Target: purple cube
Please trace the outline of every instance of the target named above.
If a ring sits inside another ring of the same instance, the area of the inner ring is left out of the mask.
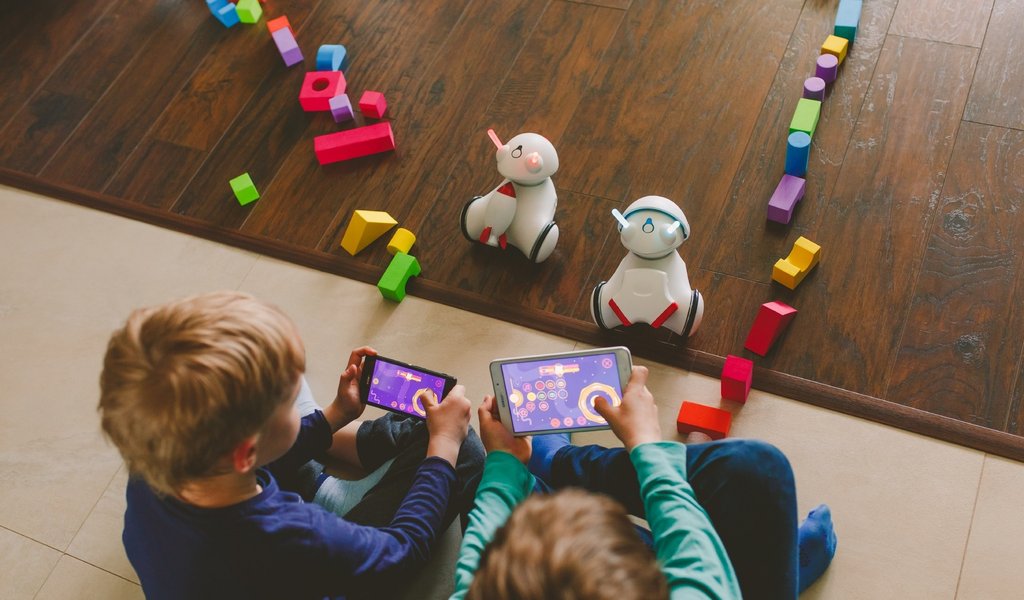
[[[299,47],[289,27],[284,27],[273,32],[272,36],[277,47],[285,63],[289,67],[303,61],[303,56]]]
[[[821,54],[817,60],[816,65],[816,76],[826,82],[826,84],[834,82],[837,77],[839,61],[836,56],[829,54]]]
[[[353,119],[353,109],[349,97],[345,94],[341,94],[331,98],[329,101],[330,110],[335,122],[339,123]]]
[[[806,182],[803,178],[785,174],[775,190],[769,202],[767,218],[772,221],[784,224],[789,224],[796,205],[804,196]]]
[[[804,85],[803,98],[811,99],[820,101],[824,101],[825,97],[826,83],[821,77],[812,77],[805,80]]]

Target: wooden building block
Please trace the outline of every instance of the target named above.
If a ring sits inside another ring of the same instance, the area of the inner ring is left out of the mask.
[[[831,54],[837,57],[839,64],[843,62],[847,54],[849,40],[835,35],[829,35],[826,39],[821,48],[822,54]]]
[[[847,39],[852,45],[856,36],[862,11],[863,0],[840,0],[837,11],[833,35]]]
[[[253,24],[258,22],[263,12],[258,0],[238,0],[236,7],[239,18],[242,23]]]
[[[812,269],[818,264],[820,253],[820,246],[806,238],[801,236],[796,241],[788,257],[777,261],[773,269],[772,279],[791,289],[795,289]]]
[[[805,79],[803,90],[803,97],[806,98],[820,101],[824,101],[826,89],[826,82],[820,77],[815,76]]]
[[[801,98],[798,102],[790,125],[789,132],[791,134],[798,131],[803,131],[813,138],[814,132],[819,119],[821,105],[820,101],[805,98]]]
[[[299,100],[302,107],[306,112],[317,111],[330,111],[330,99],[346,92],[346,81],[343,74],[339,71],[313,71],[306,73],[299,95]]]
[[[341,94],[330,99],[329,104],[330,111],[336,123],[344,122],[353,119],[354,115],[349,97],[345,94]]]
[[[768,220],[783,224],[787,224],[791,221],[793,213],[797,204],[804,196],[806,183],[803,178],[785,174],[781,179],[769,201],[767,215]],[[806,135],[801,132],[792,135]],[[787,167],[789,162],[789,156],[787,152]]]
[[[213,16],[225,26],[229,28],[240,22],[238,13],[234,4],[229,3],[225,0],[207,0],[207,6]]]
[[[355,210],[351,218],[341,241],[341,247],[353,255],[358,253],[397,224],[397,221],[385,211]]]
[[[383,117],[387,109],[386,99],[382,93],[374,91],[365,91],[361,97],[358,104],[360,110],[363,114],[372,118],[379,119]]]
[[[822,79],[828,84],[832,83],[837,79],[839,62],[838,58],[831,54],[821,54],[816,61],[816,76]]]
[[[754,363],[747,359],[732,355],[727,355],[721,377],[721,396],[725,399],[745,403],[752,385],[752,380]]]
[[[421,273],[421,268],[416,258],[403,252],[399,252],[394,255],[391,262],[377,285],[379,290],[385,298],[398,302],[402,301],[406,295],[406,286],[410,277],[417,276]]]
[[[376,124],[314,137],[314,148],[318,161],[322,165],[361,157],[396,149],[393,133],[389,121]]]
[[[245,205],[257,200],[260,196],[249,174],[245,173],[229,181],[234,194],[240,205]]]
[[[398,228],[393,235],[387,247],[388,252],[394,255],[400,252],[408,254],[411,248],[414,244],[416,240],[415,234],[409,230],[404,228]]]
[[[342,45],[321,45],[316,56],[316,69],[319,71],[340,71],[345,72],[348,67],[348,57],[346,48]]]
[[[744,345],[745,348],[764,357],[779,336],[794,318],[797,312],[795,308],[778,301],[762,304],[749,333]]]
[[[289,22],[287,16],[282,16],[277,18],[268,20],[266,24],[269,32],[272,34],[277,30],[285,28],[292,32],[292,36],[294,37],[294,31],[291,27]]]
[[[802,131],[797,131],[789,134],[787,140],[787,146],[785,166],[785,173],[789,175],[803,178],[806,174],[808,169],[811,141],[810,135]]]
[[[271,34],[277,48],[285,63],[289,67],[299,63],[303,62],[303,56],[290,27],[283,27],[272,32]]]
[[[731,412],[692,402],[684,401],[681,406],[677,418],[677,433],[684,434],[694,432],[700,432],[706,434],[714,440],[725,438],[728,434],[731,424]]]

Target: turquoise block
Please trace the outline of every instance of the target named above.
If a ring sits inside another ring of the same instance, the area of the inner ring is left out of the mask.
[[[837,13],[834,30],[834,35],[845,38],[852,43],[856,36],[862,11],[863,0],[840,0]]]
[[[346,72],[348,65],[348,57],[346,49],[343,45],[322,45],[317,52],[316,61],[316,66],[318,71],[335,71],[340,70]]]

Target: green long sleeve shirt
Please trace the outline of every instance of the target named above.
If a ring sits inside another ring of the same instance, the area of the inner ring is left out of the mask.
[[[738,581],[723,545],[704,510],[698,503],[686,477],[686,447],[676,442],[658,442],[639,445],[629,455],[636,469],[647,517],[655,542],[655,553],[668,582],[672,599],[741,599]],[[533,491],[534,478],[522,463],[506,452],[493,452],[488,455],[459,555],[456,571],[456,585],[452,600],[459,600],[465,596],[473,579],[482,551],[495,532],[507,519],[516,505]]]

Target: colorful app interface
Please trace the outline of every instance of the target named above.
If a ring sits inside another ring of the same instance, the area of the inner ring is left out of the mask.
[[[404,412],[408,414],[425,418],[426,414],[420,399],[421,394],[428,394],[437,402],[444,396],[445,379],[410,368],[389,363],[379,360],[375,362],[367,402],[374,405]]]
[[[508,396],[513,430],[519,433],[557,429],[604,426],[608,423],[593,409],[597,396],[603,396],[615,406],[621,404],[621,391],[616,356],[612,353],[583,356],[506,364],[502,365],[502,373]]]

